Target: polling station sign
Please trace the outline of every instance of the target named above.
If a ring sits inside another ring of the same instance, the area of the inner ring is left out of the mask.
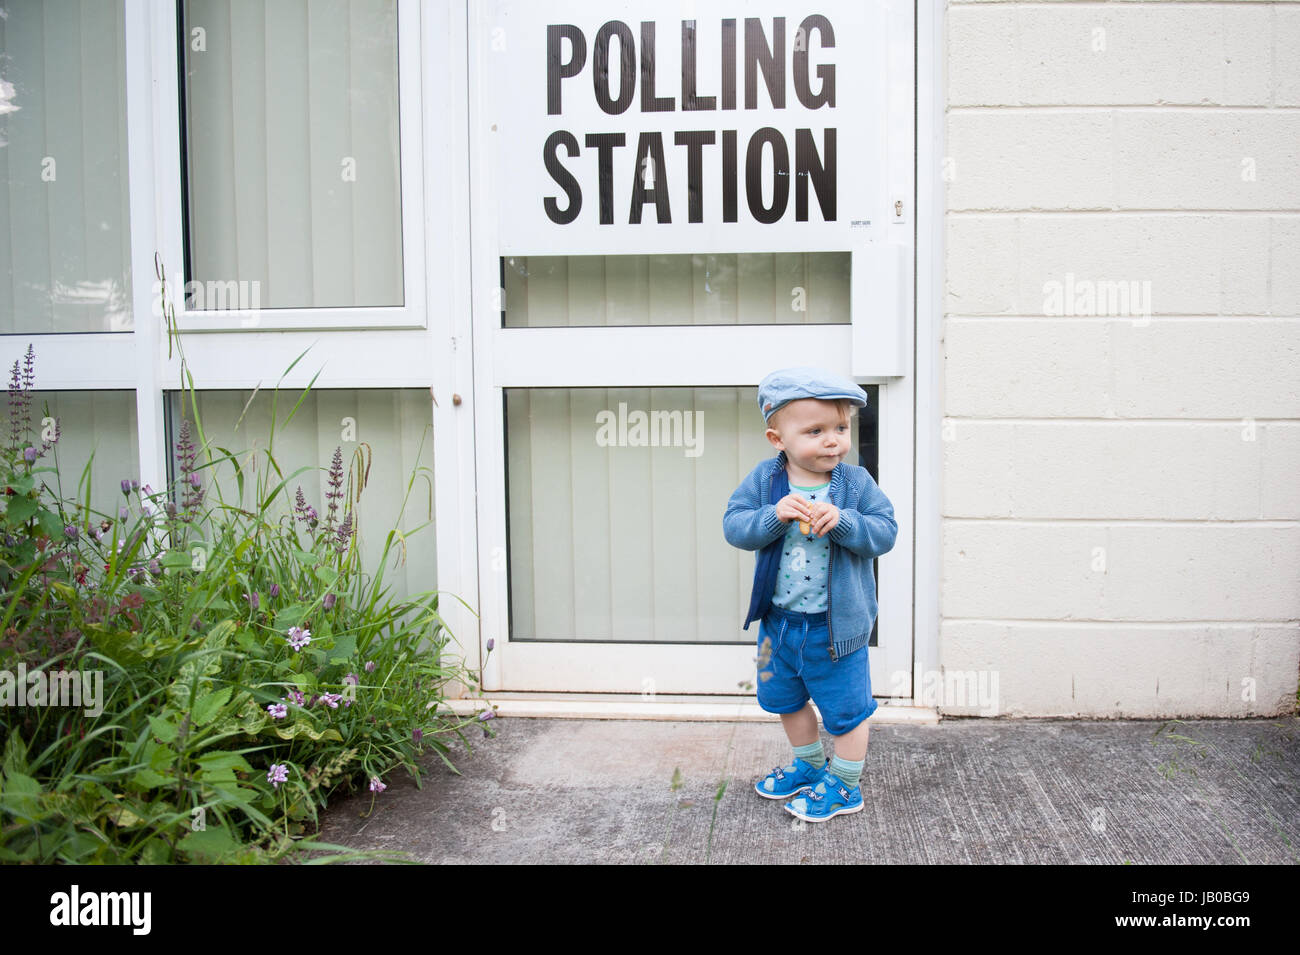
[[[483,4],[480,55],[488,99],[484,106],[502,255],[836,250],[874,242],[887,226],[887,32],[881,3],[828,3],[806,6],[760,0],[737,5],[647,2],[573,3],[500,2]]]

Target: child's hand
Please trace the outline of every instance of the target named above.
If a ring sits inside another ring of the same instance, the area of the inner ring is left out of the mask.
[[[834,505],[826,501],[819,501],[811,504],[812,519],[811,524],[813,533],[820,537],[828,533],[838,524],[840,517],[840,510]]]
[[[796,494],[791,493],[779,500],[776,505],[778,518],[787,523],[794,519],[803,522],[811,522],[812,516],[809,502]]]

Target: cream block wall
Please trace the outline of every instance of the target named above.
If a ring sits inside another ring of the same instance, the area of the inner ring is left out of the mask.
[[[943,372],[944,447],[940,663],[948,675],[981,673],[997,704],[942,690],[935,701],[943,713],[1119,717],[1274,715],[1294,708],[1300,659],[1300,2],[1005,2],[974,0],[947,4],[946,237]]]

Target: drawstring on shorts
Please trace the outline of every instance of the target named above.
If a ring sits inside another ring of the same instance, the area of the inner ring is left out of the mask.
[[[804,656],[809,630],[809,621],[808,614],[798,614],[801,619],[802,627],[802,637],[798,645],[797,654],[797,665],[795,671],[795,675],[801,676],[805,665]],[[793,612],[778,612],[781,624],[778,630],[775,643],[771,652],[771,657],[774,661],[784,642]]]

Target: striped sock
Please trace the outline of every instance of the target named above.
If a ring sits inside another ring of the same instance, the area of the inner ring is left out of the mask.
[[[840,779],[845,785],[850,790],[857,786],[861,777],[866,759],[859,761],[848,761],[835,754],[830,764],[829,771]]]
[[[813,743],[803,746],[793,747],[794,756],[800,758],[814,767],[819,769],[825,766],[827,762],[822,743],[819,739]]]

